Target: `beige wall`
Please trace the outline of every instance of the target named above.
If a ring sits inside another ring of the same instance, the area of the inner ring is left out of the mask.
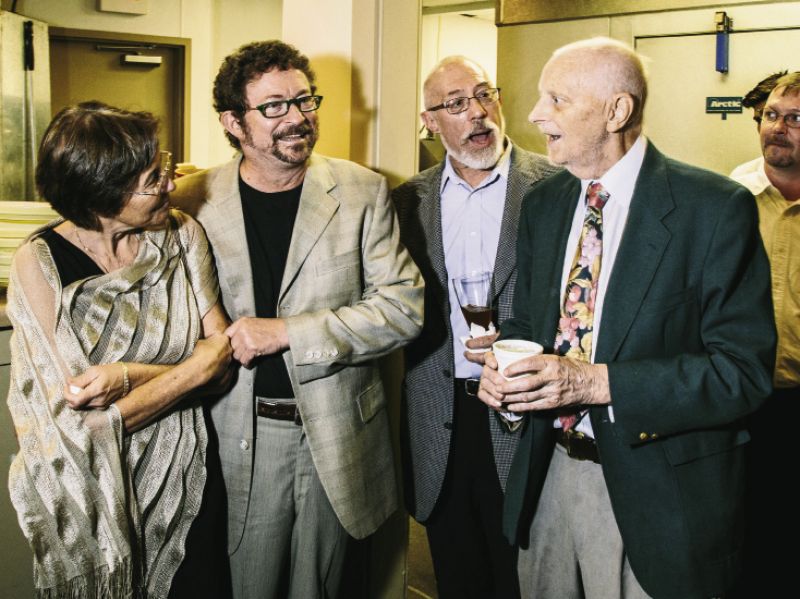
[[[418,0],[308,0],[302,3],[285,3],[283,11],[283,33],[285,41],[295,44],[310,57],[316,71],[320,93],[326,97],[320,111],[321,133],[318,149],[322,154],[351,159],[378,170],[387,175],[392,183],[397,183],[415,173],[417,113],[416,106],[420,7]]]
[[[282,22],[283,0],[210,0],[212,7],[211,14],[207,17],[198,16],[192,20],[197,22],[198,30],[203,24],[210,29],[211,40],[209,56],[203,69],[201,81],[195,81],[193,73],[193,116],[195,110],[201,111],[203,121],[192,119],[198,127],[208,132],[208,138],[204,141],[208,149],[206,159],[194,158],[200,166],[212,166],[228,160],[235,152],[226,140],[216,113],[212,107],[212,92],[213,80],[224,58],[243,44],[253,41],[282,38]],[[171,0],[181,1],[187,6],[209,2],[209,0]],[[203,146],[200,146],[198,156],[202,156]],[[194,90],[199,90],[200,96],[195,95]],[[192,138],[192,147],[196,147]]]
[[[503,100],[509,135],[522,146],[535,151],[544,152],[544,141],[536,128],[527,122],[527,117],[538,97],[537,88],[539,73],[553,51],[566,43],[593,36],[604,35],[632,44],[637,37],[657,35],[712,31],[714,12],[724,9],[733,19],[734,28],[751,28],[800,26],[800,2],[778,2],[747,6],[718,3],[717,7],[692,10],[680,10],[628,16],[609,17],[503,27],[498,28],[498,83],[503,89]],[[652,134],[654,140],[674,156],[680,158],[680,147],[699,132],[682,129],[680,114],[670,114],[667,118],[645,112],[645,133]],[[765,47],[762,51],[775,56],[778,65],[784,60],[787,68],[796,63],[793,56],[782,56],[772,47]],[[697,68],[709,69],[711,75],[724,82],[727,76],[715,74],[712,65],[698,62]],[[647,122],[654,123],[657,118],[665,131],[648,131]],[[753,73],[753,84],[768,73]],[[731,44],[737,43],[734,35]],[[680,89],[674,89],[674,93],[679,94]]]
[[[283,40],[300,48],[310,58],[316,74],[319,93],[325,97],[320,110],[321,136],[316,148],[321,154],[350,159],[350,129],[348,125],[351,115],[351,88],[353,64],[352,57],[353,0],[313,0],[300,2],[286,2],[283,11]],[[313,20],[307,17],[313,13]]]

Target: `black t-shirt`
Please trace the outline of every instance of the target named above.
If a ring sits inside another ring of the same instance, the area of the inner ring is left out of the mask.
[[[256,316],[262,318],[275,318],[277,314],[278,297],[287,260],[294,225],[299,205],[302,185],[290,190],[273,193],[262,192],[251,187],[240,177],[239,186],[244,218],[246,235],[252,270]],[[282,353],[262,357],[257,360],[254,387],[254,395],[275,398],[294,398],[293,391]]]
[[[65,287],[78,280],[92,276],[102,275],[103,271],[89,255],[66,239],[53,229],[47,229],[39,235],[49,247],[61,281],[61,286]]]

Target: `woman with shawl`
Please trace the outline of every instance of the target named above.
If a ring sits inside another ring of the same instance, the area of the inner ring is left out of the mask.
[[[168,208],[167,193],[172,190],[170,154],[159,151],[156,120],[150,113],[128,112],[94,102],[63,109],[54,119],[43,137],[35,179],[40,193],[62,217],[34,233],[15,254],[8,293],[8,314],[13,324],[11,378],[8,401],[20,447],[10,471],[9,490],[22,529],[34,552],[34,581],[39,598],[144,598],[217,596],[207,564],[223,563],[207,553],[226,542],[208,540],[214,522],[225,518],[214,513],[215,498],[209,490],[218,458],[209,448],[205,419],[199,396],[227,383],[231,355],[212,257],[204,232],[194,219]]]

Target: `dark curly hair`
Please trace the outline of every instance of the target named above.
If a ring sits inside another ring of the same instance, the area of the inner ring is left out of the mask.
[[[314,72],[307,57],[301,53],[293,46],[277,40],[271,40],[250,43],[240,47],[237,51],[225,58],[215,79],[213,93],[215,110],[220,114],[229,110],[240,120],[247,109],[245,86],[261,75],[274,69],[282,71],[295,69],[301,71],[309,81],[312,94],[316,89]],[[233,147],[237,149],[241,147],[238,139],[226,131],[226,136]]]
[[[48,201],[59,214],[82,228],[97,230],[101,227],[98,216],[112,218],[120,213],[129,199],[129,192],[136,186],[139,176],[153,164],[159,150],[158,133],[159,122],[150,112],[131,112],[110,106],[98,101],[91,101],[64,108],[55,116],[45,132],[39,148],[35,178],[39,195]]]
[[[779,79],[787,74],[786,70],[774,73],[763,79],[742,98],[742,106],[746,108],[750,108],[754,110],[754,120],[760,124],[762,116],[763,106],[774,88]]]

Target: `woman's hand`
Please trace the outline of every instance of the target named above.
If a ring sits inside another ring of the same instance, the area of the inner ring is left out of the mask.
[[[103,410],[123,396],[124,384],[124,366],[120,363],[112,363],[92,366],[80,375],[73,377],[68,377],[64,390],[64,397],[72,409],[98,408]]]

